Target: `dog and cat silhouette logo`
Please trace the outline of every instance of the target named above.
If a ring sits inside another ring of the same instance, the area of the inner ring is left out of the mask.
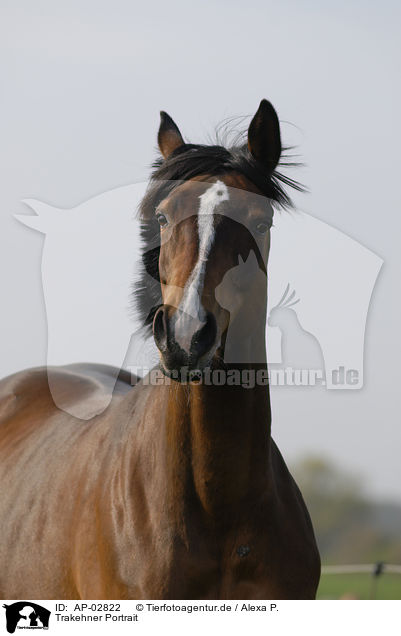
[[[9,605],[4,604],[6,615],[6,627],[8,632],[12,634],[14,633],[16,629],[49,629],[49,620],[51,612],[47,609],[37,604],[30,601],[20,601]]]

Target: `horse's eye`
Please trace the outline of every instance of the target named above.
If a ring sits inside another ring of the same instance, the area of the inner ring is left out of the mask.
[[[163,214],[161,213],[157,213],[156,216],[156,218],[161,228],[163,228],[167,226],[168,225],[168,221],[167,217]]]
[[[260,222],[256,227],[256,232],[261,235],[264,235],[270,229],[270,225],[269,224],[265,222]]]

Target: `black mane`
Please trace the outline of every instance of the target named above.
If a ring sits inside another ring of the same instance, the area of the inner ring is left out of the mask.
[[[175,150],[167,159],[159,158],[154,162],[149,186],[139,208],[139,216],[141,220],[141,235],[143,247],[142,260],[142,272],[140,281],[134,284],[134,311],[147,331],[146,335],[150,335],[154,315],[157,309],[162,303],[158,264],[160,250],[159,241],[159,225],[155,217],[155,211],[159,204],[181,183],[201,175],[207,175],[212,177],[235,172],[243,175],[260,190],[260,192],[274,203],[284,208],[291,207],[292,203],[283,186],[287,185],[299,191],[305,190],[299,183],[276,171],[270,174],[253,158],[246,145],[227,148],[221,145],[206,145],[184,144]],[[280,165],[287,166],[296,164],[279,161]]]

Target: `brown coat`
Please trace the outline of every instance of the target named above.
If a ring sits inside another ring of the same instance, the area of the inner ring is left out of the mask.
[[[266,408],[267,388],[209,387],[195,385],[145,386],[141,383],[131,388],[120,380],[118,393],[107,411],[89,421],[79,420],[57,409],[50,397],[45,370],[33,369],[1,381],[0,470],[2,487],[0,501],[0,594],[3,598],[70,599],[157,599],[314,598],[319,578],[320,562],[308,513],[301,495],[269,433],[269,423],[258,418],[258,409]],[[75,399],[79,373],[67,369],[59,373],[67,395]],[[81,399],[89,399],[95,387],[86,381]]]

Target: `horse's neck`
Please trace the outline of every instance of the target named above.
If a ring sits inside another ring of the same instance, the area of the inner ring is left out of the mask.
[[[248,388],[232,386],[179,385],[175,383],[169,389],[168,405],[166,415],[167,455],[166,460],[168,488],[174,499],[196,500],[209,516],[236,514],[239,504],[254,501],[267,493],[270,470],[269,461],[270,437],[270,405],[267,385]],[[257,368],[247,370],[256,375]]]

